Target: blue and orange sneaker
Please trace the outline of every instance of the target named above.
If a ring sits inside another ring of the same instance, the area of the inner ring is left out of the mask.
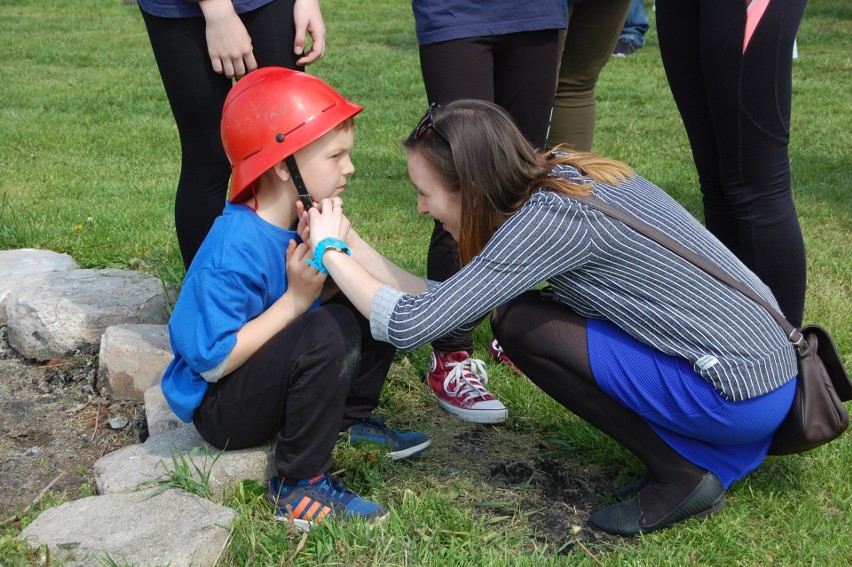
[[[381,444],[390,449],[386,456],[392,460],[406,459],[418,455],[427,449],[431,444],[431,438],[424,432],[408,432],[402,433],[386,426],[383,417],[369,417],[359,420],[348,429],[349,442],[354,443],[362,440]]]
[[[362,498],[328,473],[324,473],[313,478],[302,480],[292,486],[283,484],[277,476],[270,478],[267,499],[275,510],[276,520],[291,521],[301,531],[310,531],[311,527],[330,515],[343,518],[358,518],[372,522],[379,522],[385,520],[389,514],[387,509],[375,502]]]

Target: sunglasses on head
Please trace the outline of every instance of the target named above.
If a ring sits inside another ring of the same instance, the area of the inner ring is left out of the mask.
[[[449,141],[445,135],[437,128],[433,121],[433,110],[439,106],[436,102],[431,103],[418,124],[411,134],[414,139],[419,139],[424,136],[426,132],[430,129],[449,145]]]

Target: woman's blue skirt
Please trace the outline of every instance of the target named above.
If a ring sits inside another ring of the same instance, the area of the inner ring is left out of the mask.
[[[639,414],[667,444],[689,461],[715,473],[726,487],[756,469],[765,458],[775,430],[788,412],[795,394],[795,379],[773,391],[752,399],[736,402],[726,400],[703,378],[695,371],[687,360],[665,354],[637,340],[613,324],[602,320],[588,319],[588,351],[592,372],[599,387],[625,407]]]

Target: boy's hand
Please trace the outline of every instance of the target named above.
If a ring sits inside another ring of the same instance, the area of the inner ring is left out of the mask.
[[[326,275],[322,274],[306,262],[312,256],[312,252],[306,243],[296,244],[295,240],[290,240],[286,254],[286,266],[288,285],[286,295],[290,295],[296,306],[302,313],[306,312],[321,294]]]
[[[309,247],[313,248],[310,243],[310,233],[308,212],[305,210],[302,202],[299,199],[296,203],[296,212],[298,219],[296,231],[298,235],[304,243],[308,244]]]

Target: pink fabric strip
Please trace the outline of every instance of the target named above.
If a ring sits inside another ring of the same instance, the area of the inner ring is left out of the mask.
[[[743,53],[745,53],[750,40],[756,28],[763,16],[771,0],[747,0],[745,33],[744,38]]]

